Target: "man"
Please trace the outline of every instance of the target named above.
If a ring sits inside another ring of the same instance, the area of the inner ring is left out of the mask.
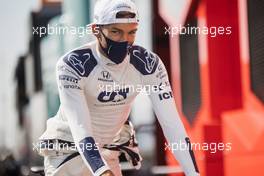
[[[122,176],[118,158],[120,152],[124,152],[135,168],[140,168],[141,157],[138,152],[133,129],[131,124],[127,120],[131,107],[133,101],[139,92],[134,90],[140,86],[144,86],[148,88],[153,107],[166,137],[169,143],[182,143],[191,144],[177,112],[166,70],[160,58],[154,53],[134,44],[139,21],[138,14],[135,4],[129,0],[99,0],[95,7],[95,20],[91,27],[97,40],[77,49],[71,51],[65,55],[58,61],[56,69],[58,86],[61,103],[57,116],[47,121],[47,129],[40,139],[42,140],[42,147],[59,146],[59,150],[42,150],[42,154],[45,158],[44,164],[46,175],[84,175],[107,176]],[[183,151],[174,151],[174,155],[178,160],[187,176],[195,176],[199,174],[192,151],[187,149]],[[73,141],[78,150],[65,150],[65,146],[72,146]],[[63,150],[60,146],[64,146]]]

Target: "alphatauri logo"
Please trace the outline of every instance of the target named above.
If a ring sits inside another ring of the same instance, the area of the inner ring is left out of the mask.
[[[129,88],[124,88],[126,89],[122,89],[117,91],[110,92],[104,91],[99,94],[97,99],[101,102],[105,103],[108,102],[118,102],[122,101],[126,99],[129,92]]]

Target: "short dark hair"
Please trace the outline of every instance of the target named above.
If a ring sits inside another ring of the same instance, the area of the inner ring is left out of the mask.
[[[131,12],[125,11],[121,11],[116,14],[116,18],[135,18],[136,14]]]

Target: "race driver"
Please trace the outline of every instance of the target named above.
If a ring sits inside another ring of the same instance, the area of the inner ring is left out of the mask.
[[[127,120],[131,109],[132,104],[139,92],[138,87],[145,87],[148,91],[153,107],[168,143],[185,143],[189,146],[190,142],[176,108],[166,69],[160,58],[154,53],[134,43],[139,23],[139,17],[137,9],[134,3],[130,0],[98,0],[95,6],[94,13],[94,22],[91,24],[96,40],[69,52],[59,59],[56,66],[56,76],[61,104],[56,116],[48,120],[46,132],[40,137],[41,143],[41,153],[44,157],[45,174],[48,176],[52,175],[71,176],[91,175],[100,176],[122,176],[118,158],[122,151],[134,167],[138,169],[142,159],[138,151],[137,144],[132,124]],[[188,148],[184,150],[173,151],[174,156],[179,162],[186,176],[197,176],[199,173],[192,150]]]

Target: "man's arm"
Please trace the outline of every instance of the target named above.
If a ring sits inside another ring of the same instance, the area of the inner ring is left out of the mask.
[[[71,62],[66,63],[68,58],[66,56],[58,61],[56,69],[56,74],[58,87],[62,110],[65,117],[67,118],[75,144],[83,160],[91,172],[96,176],[103,175],[107,175],[109,168],[104,160],[101,156],[98,149],[93,137],[91,125],[91,120],[89,111],[85,97],[84,92],[84,80],[87,78],[76,71],[76,69],[82,69],[75,66],[75,70],[69,63]]]
[[[157,87],[156,91],[150,91],[150,98],[152,102],[155,113],[161,126],[165,136],[167,140],[170,144],[176,143],[177,144],[184,143],[190,146],[190,141],[186,133],[185,129],[177,111],[176,106],[170,84],[168,78],[167,72],[165,66],[159,58],[159,64],[154,74],[149,75],[147,82],[151,85]],[[198,176],[199,173],[192,150],[187,147],[185,150],[177,150],[173,151],[174,156],[179,162],[184,172],[188,176]]]

